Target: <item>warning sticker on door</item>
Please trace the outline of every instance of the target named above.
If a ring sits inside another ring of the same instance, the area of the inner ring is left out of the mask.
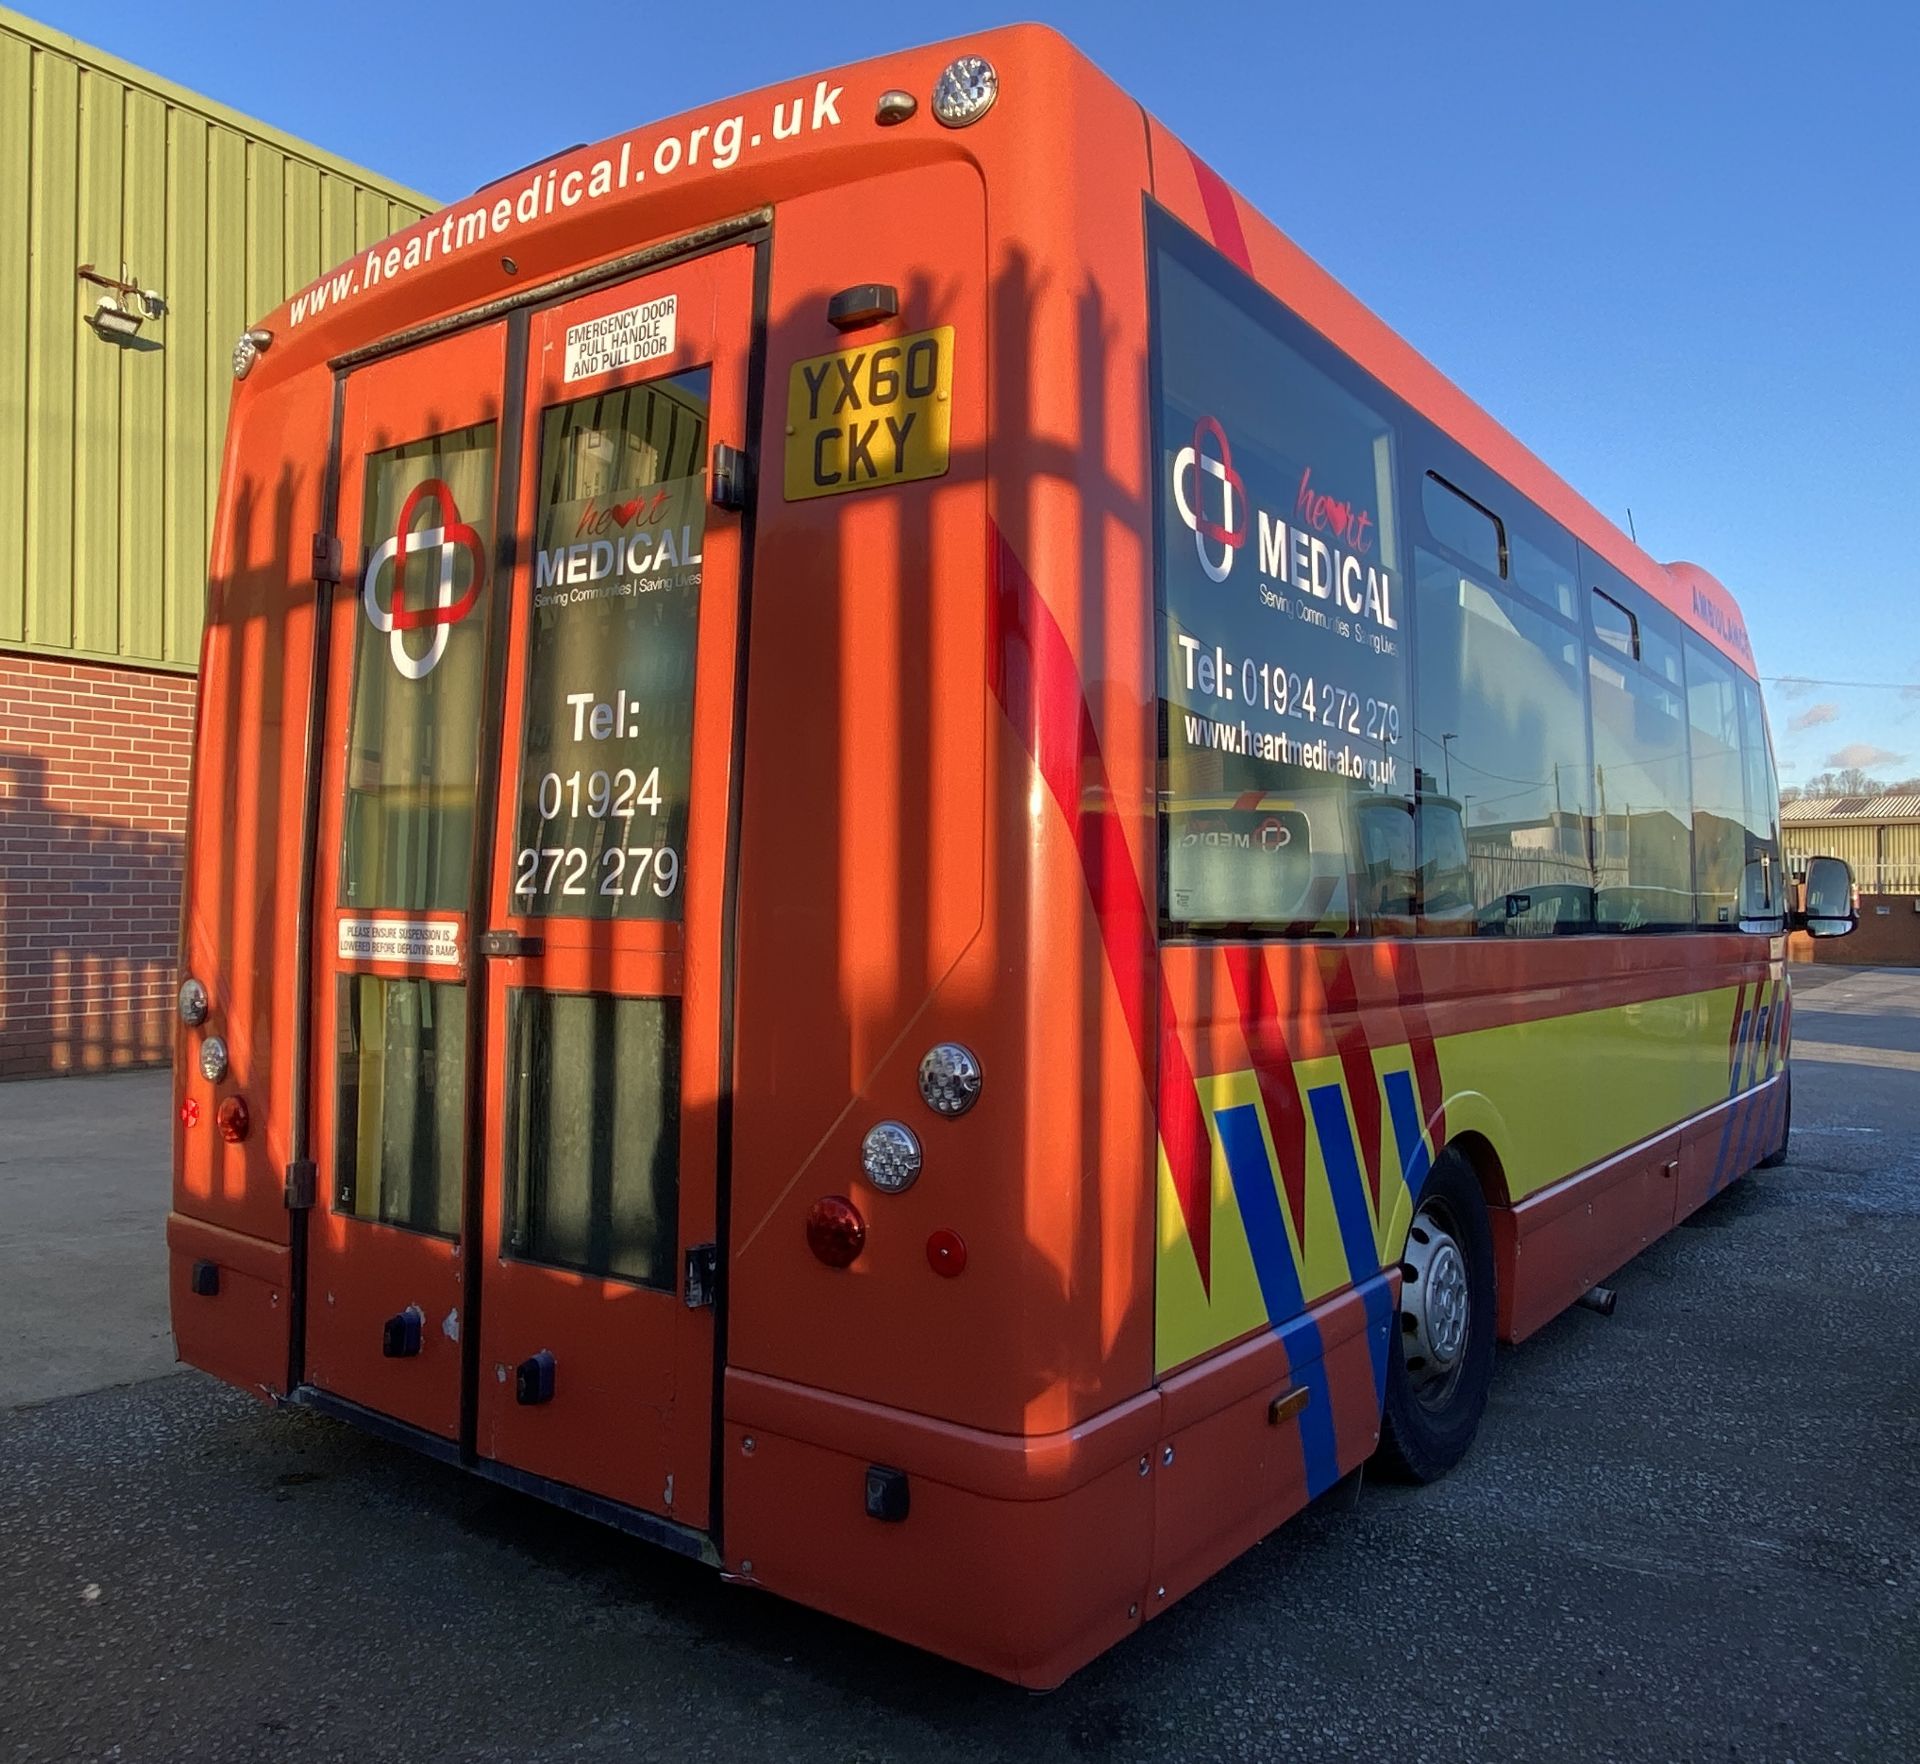
[[[462,965],[458,923],[450,921],[426,921],[380,917],[342,917],[338,922],[337,958],[342,961],[386,962],[458,969]]]
[[[677,295],[669,295],[568,327],[565,338],[564,382],[569,383],[671,355],[675,347]]]

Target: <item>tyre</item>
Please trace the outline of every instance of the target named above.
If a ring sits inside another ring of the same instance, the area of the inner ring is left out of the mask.
[[[1785,1078],[1787,1086],[1786,1106],[1780,1145],[1768,1155],[1758,1161],[1757,1168],[1770,1169],[1779,1167],[1786,1162],[1789,1154],[1791,1130],[1791,1077],[1790,1069]]]
[[[1486,1406],[1494,1359],[1495,1285],[1492,1239],[1485,1202],[1475,1173],[1462,1155],[1450,1149],[1435,1163],[1420,1194],[1403,1259],[1401,1303],[1390,1343],[1379,1460],[1388,1472],[1419,1483],[1435,1480],[1460,1461],[1470,1446]]]

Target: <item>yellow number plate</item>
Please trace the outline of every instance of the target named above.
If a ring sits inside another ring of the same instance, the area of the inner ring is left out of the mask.
[[[949,467],[953,327],[948,326],[795,362],[790,372],[785,441],[785,499],[800,500],[943,475]]]

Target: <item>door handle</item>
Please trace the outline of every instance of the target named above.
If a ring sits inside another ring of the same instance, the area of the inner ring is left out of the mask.
[[[544,950],[544,940],[541,936],[498,930],[483,933],[479,940],[479,952],[484,958],[509,958],[539,956]]]

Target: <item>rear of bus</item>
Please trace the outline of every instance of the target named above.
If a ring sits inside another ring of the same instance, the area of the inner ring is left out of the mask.
[[[1049,1683],[1135,1626],[1154,1561],[1148,1460],[1162,1423],[1152,1386],[1152,725],[1138,683],[1152,678],[1140,202],[1149,177],[1141,112],[1054,36],[1026,28],[795,82],[565,155],[485,189],[327,275],[243,339],[214,548],[187,873],[170,1258],[181,1357],[263,1397],[316,1407],[775,1589],[1009,1676]]]

